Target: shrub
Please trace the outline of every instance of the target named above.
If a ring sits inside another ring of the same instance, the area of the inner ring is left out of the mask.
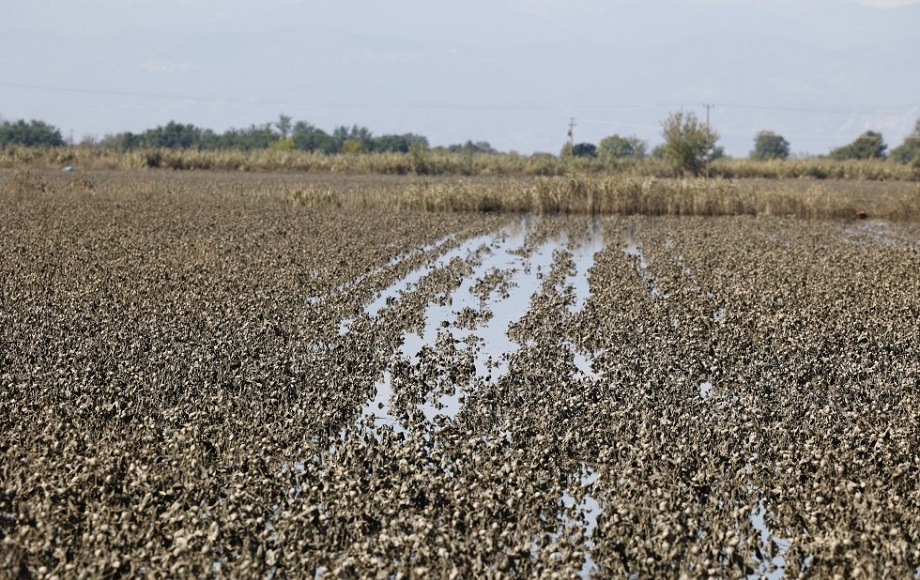
[[[666,159],[670,161],[678,172],[699,175],[708,161],[714,158],[717,151],[716,144],[719,138],[718,133],[705,124],[699,121],[695,114],[679,111],[670,115],[662,124],[662,132],[665,142],[662,146],[661,154]]]
[[[860,159],[882,159],[886,158],[886,153],[887,145],[885,144],[881,133],[873,131],[866,131],[850,144],[842,147],[837,148],[831,151],[830,157],[837,160]]]
[[[755,144],[754,149],[749,156],[753,159],[760,160],[788,159],[790,150],[790,144],[785,138],[771,131],[760,131],[755,137]]]

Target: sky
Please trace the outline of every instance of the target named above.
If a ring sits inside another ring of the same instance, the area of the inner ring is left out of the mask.
[[[303,0],[85,0],[78,2],[31,0],[6,11],[0,23],[0,119],[40,119],[54,125],[76,140],[124,131],[138,132],[174,121],[222,131],[273,122],[283,113],[331,132],[339,125],[368,127],[375,135],[408,132],[425,135],[433,146],[482,140],[503,151],[559,153],[572,123],[575,142],[597,143],[607,135],[639,136],[653,146],[661,142],[661,121],[679,109],[709,119],[728,155],[747,156],[757,131],[770,130],[785,136],[794,154],[823,154],[869,130],[880,131],[891,148],[900,144],[920,116],[920,0],[421,0],[338,0],[332,3]]]

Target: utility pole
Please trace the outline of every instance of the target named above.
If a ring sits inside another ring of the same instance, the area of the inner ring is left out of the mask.
[[[574,144],[574,128],[576,125],[574,121],[574,117],[570,117],[570,122],[568,128],[568,132],[567,134],[569,139],[570,153],[573,152]]]
[[[706,169],[706,177],[708,180],[710,176],[709,165],[714,143],[709,142],[711,134],[710,115],[710,110],[716,106],[710,103],[705,103],[704,106],[706,110],[706,131],[707,145],[705,161]]]

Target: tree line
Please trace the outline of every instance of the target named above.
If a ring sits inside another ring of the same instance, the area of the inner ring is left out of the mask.
[[[188,124],[174,122],[138,133],[124,132],[104,137],[96,144],[101,147],[124,151],[152,148],[210,150],[238,150],[247,151],[263,149],[295,150],[328,154],[372,152],[386,152],[407,153],[414,148],[428,149],[429,145],[426,137],[411,133],[374,136],[368,128],[355,125],[351,127],[339,126],[329,133],[309,123],[302,121],[294,122],[289,116],[281,115],[275,123],[256,124],[240,129],[230,129],[222,133]]]
[[[615,135],[604,137],[597,146],[591,143],[566,143],[560,154],[581,157],[596,157],[604,161],[612,161],[633,158],[642,158],[649,154],[653,157],[667,159],[686,172],[699,175],[710,161],[724,157],[724,149],[717,144],[720,136],[716,130],[699,120],[695,113],[679,111],[671,114],[662,124],[662,135],[664,142],[648,152],[648,143],[634,136],[626,137]],[[836,160],[890,159],[900,163],[920,163],[920,119],[918,119],[912,133],[906,137],[904,143],[892,150],[889,156],[882,134],[875,131],[866,131],[849,144],[832,149],[826,157]],[[754,146],[748,158],[764,161],[788,159],[790,155],[790,143],[783,136],[772,131],[765,130],[757,133],[754,138]]]
[[[344,153],[411,153],[431,150],[427,137],[411,133],[375,135],[367,128],[356,125],[335,127],[331,134],[305,121],[295,121],[289,116],[281,114],[275,123],[255,124],[243,129],[231,129],[222,133],[174,121],[140,133],[124,132],[106,136],[99,140],[92,139],[81,144],[121,151],[147,149],[244,150],[275,149],[321,153],[330,155]],[[678,111],[669,115],[662,123],[663,143],[650,150],[647,143],[635,136],[609,135],[597,143],[566,143],[561,152],[561,156],[594,157],[606,162],[651,157],[667,159],[686,172],[699,175],[709,162],[724,156],[724,149],[718,145],[719,133],[691,112]],[[903,143],[889,152],[881,132],[866,131],[849,144],[831,150],[827,157],[838,160],[859,159],[889,159],[901,163],[920,162],[920,118]],[[59,129],[41,120],[0,121],[0,146],[61,147],[67,145]],[[782,160],[790,157],[790,143],[783,136],[768,130],[757,132],[749,158],[757,160]],[[457,153],[498,153],[487,141],[469,142],[438,148]]]

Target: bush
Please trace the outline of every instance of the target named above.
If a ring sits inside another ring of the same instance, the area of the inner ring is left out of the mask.
[[[920,119],[918,119],[913,132],[905,138],[904,143],[898,147],[892,150],[890,158],[894,161],[901,163],[910,163],[913,161],[916,166],[920,167]]]
[[[576,157],[592,157],[592,158],[597,156],[597,148],[594,144],[590,143],[577,143],[572,149],[572,155]]]
[[[707,162],[721,155],[721,150],[715,147],[720,135],[707,125],[699,121],[694,112],[686,113],[679,111],[670,115],[662,124],[662,132],[665,142],[662,146],[661,153],[664,158],[670,161],[678,172],[687,173],[694,175],[700,175]]]
[[[602,161],[607,162],[628,158],[643,158],[646,154],[647,147],[646,143],[637,137],[633,136],[629,137],[624,137],[617,135],[612,135],[602,139],[598,147],[598,156]]]
[[[29,122],[19,120],[15,122],[3,121],[0,125],[0,147],[15,145],[30,147],[62,147],[66,144],[59,129],[41,121],[33,120]]]
[[[790,144],[785,138],[771,131],[760,131],[755,137],[755,144],[754,149],[749,156],[753,159],[760,160],[788,159],[790,151]]]
[[[831,151],[830,157],[837,160],[860,159],[885,159],[887,146],[884,142],[882,134],[874,131],[866,131],[850,144],[842,147],[837,148]]]

